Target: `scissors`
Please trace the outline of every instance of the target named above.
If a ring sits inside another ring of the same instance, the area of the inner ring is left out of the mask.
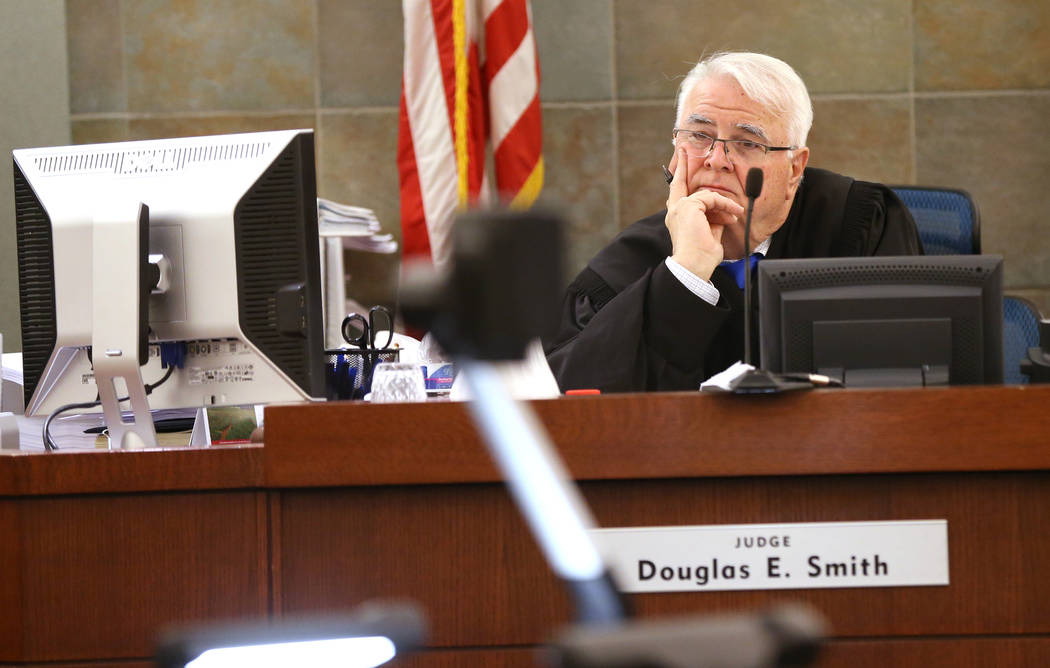
[[[346,343],[358,346],[362,352],[362,367],[360,392],[362,396],[370,391],[372,373],[376,364],[380,361],[378,351],[389,348],[393,334],[393,321],[388,309],[382,306],[374,306],[370,309],[367,320],[363,315],[356,313],[349,314],[342,322],[341,332]],[[376,337],[381,328],[387,331],[387,337],[383,345],[377,348],[376,343]]]
[[[375,350],[384,350],[389,348],[393,334],[393,321],[389,310],[383,306],[373,306],[369,311],[367,320],[363,315],[356,313],[349,314],[344,319],[341,326],[341,332],[346,343],[358,346],[362,351]],[[376,347],[376,338],[379,331],[385,329],[387,334],[386,341],[380,346]]]

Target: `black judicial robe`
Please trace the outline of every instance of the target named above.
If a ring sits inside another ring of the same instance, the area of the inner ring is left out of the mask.
[[[662,211],[632,224],[591,260],[568,288],[562,304],[558,329],[544,340],[548,361],[562,390],[597,388],[604,392],[696,390],[702,381],[743,358],[743,293],[725,269],[718,267],[710,279],[722,296],[714,307],[693,294],[669,271],[664,262],[671,252],[671,242]],[[807,168],[785,223],[773,234],[767,258],[800,258],[922,254],[922,249],[915,223],[896,195],[884,185],[856,180],[821,169]],[[754,335],[752,358],[758,360],[757,339]],[[752,333],[758,334],[757,320],[753,318]],[[758,299],[752,295],[753,311]]]

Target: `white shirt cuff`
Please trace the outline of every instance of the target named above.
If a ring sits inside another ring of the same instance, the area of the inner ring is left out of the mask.
[[[717,305],[720,297],[720,291],[709,281],[701,278],[696,275],[669,256],[665,260],[665,264],[674,276],[691,292],[712,306]]]

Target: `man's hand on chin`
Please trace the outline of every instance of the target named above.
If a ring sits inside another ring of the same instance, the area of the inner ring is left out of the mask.
[[[709,190],[700,190],[692,194],[688,194],[686,158],[683,148],[677,150],[673,178],[670,184],[665,222],[671,237],[673,259],[698,277],[709,280],[714,270],[723,259],[722,235],[726,226],[738,223],[744,212],[743,207],[722,194]]]

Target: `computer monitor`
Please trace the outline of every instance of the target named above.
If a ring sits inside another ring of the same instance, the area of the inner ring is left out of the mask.
[[[925,256],[765,260],[758,265],[761,367],[773,373],[821,373],[850,386],[899,386],[1002,383],[1002,257],[986,255]]]
[[[92,331],[98,327],[99,299],[118,299],[99,288],[104,284],[119,285],[122,264],[100,261],[112,244],[101,223],[116,210],[141,211],[148,216],[148,254],[160,282],[148,297],[148,356],[141,375],[147,383],[162,377],[158,343],[184,343],[185,362],[148,400],[153,408],[294,401],[324,397],[324,350],[312,129],[284,131],[14,150],[13,155],[26,415],[46,414],[65,404],[91,401],[97,396],[91,360]],[[129,304],[114,303],[121,314]]]

